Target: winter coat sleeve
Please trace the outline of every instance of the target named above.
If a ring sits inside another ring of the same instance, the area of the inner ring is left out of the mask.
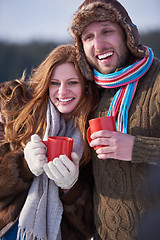
[[[29,169],[25,160],[23,156],[23,152],[22,151],[16,150],[11,151],[9,147],[9,144],[0,144],[0,198],[3,198],[16,193],[21,192],[27,189],[30,185],[33,176]]]
[[[11,150],[9,144],[7,143],[2,143],[1,141],[0,146],[0,237],[2,237],[13,225],[16,222],[20,212],[22,208],[28,193],[29,188],[32,182],[33,176],[28,167],[25,160],[23,155],[23,151],[17,150]]]

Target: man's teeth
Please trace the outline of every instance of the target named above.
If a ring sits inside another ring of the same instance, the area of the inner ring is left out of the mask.
[[[109,52],[107,53],[106,53],[102,55],[98,55],[98,59],[101,60],[110,56],[113,55],[113,52]]]
[[[64,102],[68,102],[72,100],[74,98],[69,98],[67,99],[59,99],[59,101]]]

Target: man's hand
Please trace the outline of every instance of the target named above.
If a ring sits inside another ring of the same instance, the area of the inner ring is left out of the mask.
[[[119,132],[115,132],[106,130],[103,130],[96,132],[91,135],[91,139],[93,139],[90,144],[91,147],[93,147],[102,145],[104,145],[96,150],[97,156],[100,159],[106,159],[111,158],[126,161],[131,161],[132,155],[133,146],[134,140],[134,136],[127,134],[126,134]]]
[[[45,164],[44,167],[43,167],[46,174],[50,179],[55,181],[56,185],[63,189],[69,189],[74,185],[78,178],[79,172],[79,162],[80,160],[78,156],[75,152],[72,152],[71,155],[72,162],[66,155],[62,155],[57,158],[54,159],[48,163]]]

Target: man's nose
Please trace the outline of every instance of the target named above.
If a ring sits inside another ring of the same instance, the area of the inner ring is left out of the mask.
[[[94,43],[96,51],[97,50],[99,50],[103,49],[104,45],[104,43],[103,39],[98,36],[96,36],[95,39]]]

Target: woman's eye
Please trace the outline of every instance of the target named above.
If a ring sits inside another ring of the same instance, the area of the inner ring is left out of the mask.
[[[70,80],[69,85],[74,85],[78,84],[78,81],[71,81]]]
[[[54,81],[51,81],[51,84],[55,86],[59,86],[59,83]]]

